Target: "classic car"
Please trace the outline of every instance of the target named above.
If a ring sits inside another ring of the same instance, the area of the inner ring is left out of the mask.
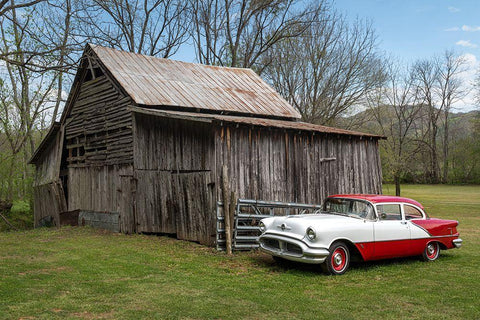
[[[429,218],[420,202],[408,198],[382,195],[369,195],[355,194],[353,195],[333,195],[326,199],[321,210],[311,214],[279,216],[262,219],[259,224],[261,234],[258,239],[260,250],[272,255],[277,261],[283,259],[312,264],[320,264],[323,270],[329,274],[338,275],[346,273],[352,258],[367,261],[409,256],[422,256],[425,261],[437,260],[441,249],[459,248],[462,242],[457,231],[458,221]]]

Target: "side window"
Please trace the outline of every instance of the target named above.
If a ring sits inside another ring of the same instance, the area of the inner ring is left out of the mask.
[[[401,220],[402,218],[401,213],[400,204],[386,204],[384,205],[377,205],[377,210],[379,217],[380,220]]]
[[[417,219],[422,219],[423,217],[422,212],[416,208],[412,206],[408,205],[404,205],[404,209],[405,215],[406,220]]]

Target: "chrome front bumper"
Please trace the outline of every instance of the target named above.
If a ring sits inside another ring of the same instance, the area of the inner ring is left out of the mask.
[[[462,241],[463,243],[462,239],[458,238],[456,239],[455,239],[452,241],[454,246],[457,248],[460,248],[462,245]]]
[[[260,250],[266,253],[289,260],[299,262],[313,264],[319,264],[323,263],[329,254],[329,250],[322,248],[312,248],[308,246],[302,241],[292,238],[275,234],[262,234],[258,240]]]

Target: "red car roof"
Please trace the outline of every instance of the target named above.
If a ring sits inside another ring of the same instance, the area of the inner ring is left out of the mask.
[[[331,198],[333,197],[338,198],[342,198],[357,199],[366,200],[373,203],[381,203],[396,202],[400,202],[412,204],[424,209],[424,207],[418,202],[412,199],[401,197],[385,195],[363,194],[339,194],[337,195],[332,195],[328,197]]]

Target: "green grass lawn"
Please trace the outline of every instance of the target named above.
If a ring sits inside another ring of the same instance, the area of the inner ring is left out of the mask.
[[[232,256],[192,243],[179,241],[166,237],[114,234],[88,228],[39,229],[30,231],[0,233],[0,319],[54,319],[59,318],[82,319],[240,319],[444,319],[480,319],[480,313],[480,236],[480,186],[416,186],[403,186],[403,195],[414,198],[423,203],[431,216],[460,220],[459,230],[464,241],[463,247],[458,250],[443,251],[439,259],[432,263],[425,263],[414,258],[356,264],[344,276],[334,277],[322,275],[318,267],[294,264],[277,266],[269,256],[259,253],[237,253]],[[394,187],[386,185],[383,193],[394,193]]]

